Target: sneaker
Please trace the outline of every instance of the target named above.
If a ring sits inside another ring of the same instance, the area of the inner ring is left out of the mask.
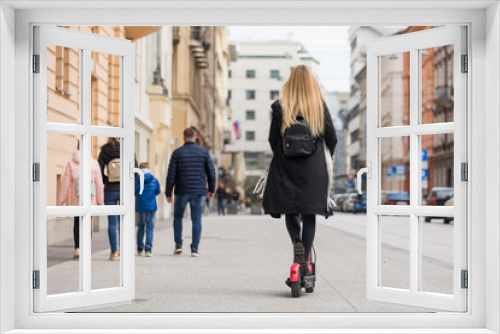
[[[146,250],[145,252],[145,256],[148,257],[152,257],[153,256],[151,251],[150,250]]]
[[[145,250],[142,249],[138,249],[137,253],[139,256],[143,255],[143,251]]]
[[[199,255],[198,251],[196,250],[191,250],[191,256],[194,257],[198,257]]]
[[[111,253],[109,259],[111,261],[117,261],[119,260],[119,256],[118,252],[114,252],[116,253]]]
[[[77,247],[74,251],[73,256],[74,259],[79,258],[79,250]]]
[[[182,245],[176,245],[175,247],[174,254],[176,255],[180,255],[182,252]]]

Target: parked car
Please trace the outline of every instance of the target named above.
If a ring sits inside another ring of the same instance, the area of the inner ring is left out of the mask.
[[[336,205],[333,209],[335,211],[341,211],[341,203],[340,198],[343,197],[343,194],[335,194],[333,197],[333,199]]]
[[[385,203],[386,199],[388,194],[392,193],[396,193],[396,191],[387,191],[383,190],[382,192],[381,190],[381,199],[380,203],[383,204]]]
[[[408,192],[392,192],[388,193],[383,204],[384,205],[409,205],[410,203],[410,197]]]
[[[431,191],[427,197],[426,201],[426,205],[437,206],[444,206],[449,201],[453,199],[454,195],[454,189],[447,187],[434,187]],[[453,218],[449,217],[433,217],[427,216],[425,218],[425,222],[428,223],[433,219],[443,219],[445,224],[449,224]],[[454,205],[454,201],[448,203],[448,205]]]
[[[354,210],[353,211],[354,213],[361,212],[366,212],[367,207],[366,206],[366,192],[362,192],[362,194],[357,194],[354,206]]]
[[[348,195],[347,193],[343,194],[340,194],[339,199],[338,197],[338,202],[336,202],[337,206],[337,210],[341,212],[344,211],[344,207],[343,204],[346,199],[347,199]]]
[[[354,208],[357,195],[356,193],[349,193],[348,195],[347,193],[347,198],[344,199],[343,204],[343,211],[346,212],[354,212]]]

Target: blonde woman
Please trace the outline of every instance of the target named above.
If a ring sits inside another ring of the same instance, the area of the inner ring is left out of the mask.
[[[263,198],[263,205],[265,213],[275,218],[280,218],[281,214],[285,214],[286,226],[294,247],[294,263],[301,264],[302,276],[310,275],[308,262],[315,235],[315,215],[331,216],[332,212],[328,209],[329,175],[326,166],[326,154],[333,156],[337,141],[336,135],[331,116],[323,97],[318,83],[307,67],[303,65],[298,65],[292,71],[290,77],[282,88],[280,99],[272,104],[272,118],[269,135],[269,142],[274,154],[270,167],[266,187]],[[283,144],[283,137],[286,130],[296,123],[298,116],[307,122],[314,140],[314,150],[312,154],[305,156],[286,156]]]

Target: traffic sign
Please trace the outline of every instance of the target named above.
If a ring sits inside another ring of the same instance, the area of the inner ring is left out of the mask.
[[[428,154],[427,150],[422,150],[422,161],[428,161]]]

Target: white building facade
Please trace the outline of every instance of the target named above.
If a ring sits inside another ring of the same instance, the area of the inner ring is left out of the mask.
[[[271,105],[274,101],[279,99],[280,90],[290,75],[292,68],[299,64],[307,65],[312,71],[316,78],[319,78],[319,62],[312,57],[308,56],[302,44],[289,40],[279,41],[241,42],[237,44],[238,58],[236,62],[231,63],[229,78],[229,99],[232,115],[229,125],[231,129],[231,143],[226,146],[226,152],[244,152],[246,171],[246,176],[260,176],[269,164],[272,154],[268,141],[268,135],[271,118]],[[239,129],[239,140],[236,132],[235,128]]]

